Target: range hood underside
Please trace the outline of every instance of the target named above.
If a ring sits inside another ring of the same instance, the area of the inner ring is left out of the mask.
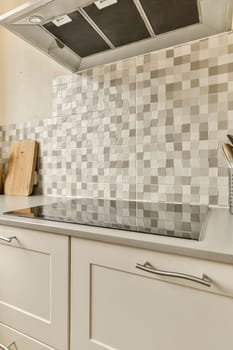
[[[93,1],[77,0],[32,0],[0,17],[0,23],[10,30],[60,63],[74,72],[161,49],[231,30],[232,22],[232,0],[223,0],[219,1],[213,0],[173,0],[119,0],[114,4],[99,11]],[[54,24],[53,20],[66,14],[71,18],[72,22],[59,27]],[[43,23],[39,25],[30,25],[29,18],[36,15],[43,18]],[[184,3],[190,3],[185,8]]]

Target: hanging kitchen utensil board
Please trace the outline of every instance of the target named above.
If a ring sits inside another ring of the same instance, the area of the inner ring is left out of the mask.
[[[4,193],[7,195],[28,196],[32,193],[33,189],[34,180],[36,164],[38,152],[38,143],[33,140],[25,140],[23,141],[14,141],[11,145],[7,171],[4,188]]]

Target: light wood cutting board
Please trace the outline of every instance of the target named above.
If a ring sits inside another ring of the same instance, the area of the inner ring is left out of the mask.
[[[25,140],[23,141],[14,141],[11,145],[7,171],[4,187],[4,193],[7,195],[28,196],[32,193],[33,189],[34,180],[36,164],[38,153],[38,143],[33,140]]]

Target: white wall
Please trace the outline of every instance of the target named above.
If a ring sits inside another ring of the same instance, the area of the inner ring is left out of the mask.
[[[26,2],[25,0],[1,0],[0,3],[0,13],[3,13],[8,11],[17,6],[19,6]]]
[[[52,111],[52,80],[57,76],[67,74],[67,70],[56,63],[45,55],[2,27],[0,27],[0,125],[15,123],[26,121],[51,117]]]

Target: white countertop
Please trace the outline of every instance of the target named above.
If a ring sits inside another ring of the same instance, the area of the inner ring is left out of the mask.
[[[3,212],[19,209],[56,202],[61,200],[68,199],[67,197],[48,197],[42,196],[20,197],[6,196],[0,195],[0,224],[28,229],[31,229],[76,237],[89,239],[134,247],[182,255],[233,264],[233,217],[226,208],[210,208],[205,230],[202,235],[200,241],[195,241],[177,238],[166,237],[127,231],[73,224],[51,221],[2,215]]]

